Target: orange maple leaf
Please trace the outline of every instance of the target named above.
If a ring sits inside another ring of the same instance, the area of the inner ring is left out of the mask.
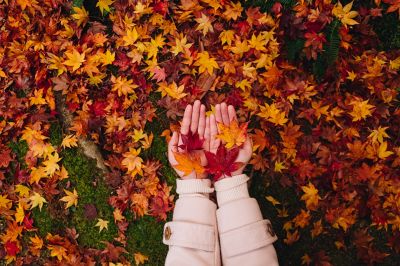
[[[203,166],[200,164],[200,160],[199,156],[194,154],[190,155],[186,153],[180,153],[174,152],[174,156],[178,164],[173,166],[178,170],[184,172],[184,176],[186,176],[195,171],[196,174],[203,174],[205,170]]]
[[[222,123],[218,123],[218,127],[221,134],[217,134],[219,135],[215,136],[225,142],[225,147],[229,149],[236,145],[236,146],[240,147],[246,140],[247,136],[247,129],[248,123],[245,123],[239,126],[238,122],[236,120],[232,120],[228,126],[227,126]]]

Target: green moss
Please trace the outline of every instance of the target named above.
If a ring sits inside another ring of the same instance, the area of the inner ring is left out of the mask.
[[[63,230],[65,226],[63,221],[60,220],[55,217],[52,217],[48,211],[45,203],[40,212],[39,208],[34,208],[32,211],[34,223],[34,226],[39,229],[38,230],[40,237],[44,237],[48,234],[46,233],[51,233],[53,234]]]
[[[102,177],[97,176],[100,174],[96,167],[95,161],[87,158],[77,149],[68,149],[62,152],[63,160],[63,164],[66,168],[69,174],[72,187],[76,189],[79,196],[78,205],[75,211],[71,207],[71,226],[75,227],[79,235],[78,242],[83,246],[101,249],[105,248],[103,241],[107,241],[112,242],[115,236],[117,236],[118,230],[114,222],[112,208],[108,203],[108,199],[110,195],[110,191],[105,184]],[[97,218],[92,220],[87,219],[84,212],[86,204],[94,204],[97,211]],[[109,221],[108,225],[108,229],[104,229],[99,233],[99,227],[95,226],[98,221],[98,218]]]
[[[61,145],[63,139],[62,128],[60,124],[58,123],[52,123],[50,126],[49,132],[50,142],[53,146],[57,146]]]
[[[162,242],[163,229],[164,223],[157,222],[155,218],[148,216],[143,217],[137,221],[132,221],[132,214],[130,213],[126,216],[128,221],[131,221],[128,228],[126,233],[127,239],[127,246],[126,248],[129,253],[125,256],[132,262],[134,262],[133,256],[135,252],[140,252],[145,255],[149,257],[149,259],[145,265],[164,265],[165,258],[168,251],[168,246],[164,245]]]
[[[24,140],[17,142],[10,142],[8,145],[15,154],[16,154],[18,162],[25,166],[25,158],[24,158],[28,150],[28,145],[26,141]]]

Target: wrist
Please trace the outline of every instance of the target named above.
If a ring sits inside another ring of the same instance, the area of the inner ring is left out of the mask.
[[[208,197],[210,193],[214,191],[214,188],[211,188],[211,180],[207,179],[178,179],[176,180],[177,184],[177,187],[176,192],[181,196],[189,196],[197,194],[200,194],[204,196]]]
[[[218,205],[221,206],[229,202],[240,199],[245,198],[250,198],[248,191],[247,184],[249,177],[245,174],[240,174],[234,176],[222,179],[214,183],[214,186],[216,193]]]

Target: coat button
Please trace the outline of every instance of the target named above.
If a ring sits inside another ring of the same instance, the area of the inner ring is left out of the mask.
[[[170,239],[171,235],[172,235],[171,230],[169,226],[168,225],[165,229],[164,234],[165,239],[168,240]]]
[[[273,237],[276,235],[272,227],[271,223],[268,223],[267,226],[268,233]]]

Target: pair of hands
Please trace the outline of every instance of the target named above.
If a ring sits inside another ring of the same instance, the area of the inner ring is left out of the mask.
[[[179,176],[183,179],[202,179],[207,178],[207,174],[198,174],[194,171],[188,175],[185,176],[183,172],[178,170],[173,166],[177,164],[177,161],[174,156],[174,153],[183,151],[178,147],[183,144],[182,135],[186,135],[191,131],[193,134],[198,133],[199,137],[204,140],[201,150],[194,151],[199,155],[202,167],[207,165],[207,160],[204,151],[208,151],[215,154],[221,143],[221,140],[216,137],[220,132],[217,123],[222,123],[225,125],[229,125],[232,120],[237,120],[235,109],[232,105],[228,105],[224,102],[215,106],[215,114],[211,114],[208,118],[205,114],[207,108],[198,100],[192,105],[187,105],[181,125],[180,133],[174,132],[168,144],[168,158],[171,165]],[[239,162],[244,163],[242,167],[232,173],[232,176],[241,174],[252,155],[252,143],[248,135],[244,143],[241,147],[235,162]]]

